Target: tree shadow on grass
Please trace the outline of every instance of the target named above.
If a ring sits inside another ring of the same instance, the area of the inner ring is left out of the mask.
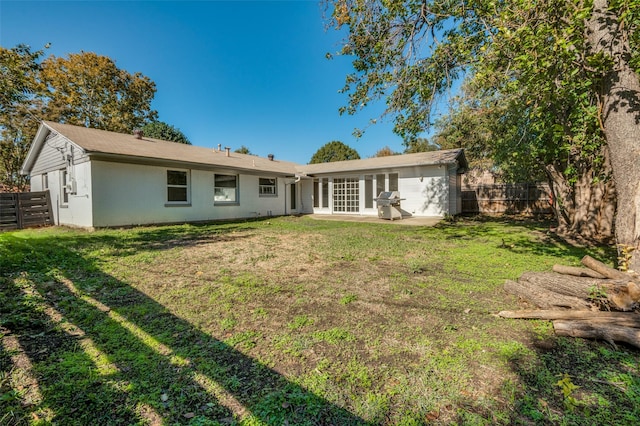
[[[565,256],[568,254],[575,257],[579,261],[586,253],[606,263],[615,264],[617,255],[614,247],[603,245],[593,245],[589,247],[571,243],[552,232],[554,222],[547,217],[495,216],[480,215],[472,217],[464,217],[453,223],[444,222],[437,224],[434,228],[446,235],[448,239],[456,240],[473,239],[481,240],[485,238],[488,244],[493,244],[496,249],[522,253],[532,253],[538,255]],[[526,229],[531,234],[527,236],[521,233],[511,234],[505,234],[502,224],[508,224]]]
[[[50,416],[53,422],[63,424],[129,424],[138,422],[152,424],[231,424],[248,417],[267,425],[296,424],[365,424],[364,420],[298,385],[265,365],[203,332],[131,286],[102,271],[94,259],[81,256],[76,248],[78,244],[99,246],[114,244],[125,254],[133,247],[155,250],[173,248],[172,238],[188,243],[165,227],[158,236],[139,231],[124,243],[96,234],[69,234],[68,240],[63,236],[26,239],[4,235],[3,239],[10,254],[0,261],[3,275],[2,290],[11,296],[28,322],[8,322],[3,326],[19,339],[33,366],[43,400],[32,407],[21,407],[32,416]],[[243,234],[229,231],[217,236],[224,239],[242,238]],[[203,227],[203,233],[192,241],[197,245],[199,238],[212,242]],[[10,368],[7,353],[1,356],[3,370]],[[108,292],[99,286],[108,283]]]

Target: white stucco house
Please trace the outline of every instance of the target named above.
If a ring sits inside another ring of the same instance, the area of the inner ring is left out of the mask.
[[[131,135],[45,121],[40,126],[22,168],[22,173],[31,177],[31,191],[49,190],[56,224],[89,228],[111,227],[152,224],[209,221],[295,214],[327,214],[378,215],[374,199],[381,191],[400,191],[403,216],[441,217],[461,213],[461,175],[468,166],[462,149],[449,150],[310,165],[302,165],[277,159],[235,153],[226,148],[206,148],[158,140],[140,135]]]

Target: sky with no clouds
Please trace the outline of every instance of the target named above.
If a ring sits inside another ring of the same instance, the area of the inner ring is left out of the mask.
[[[332,29],[325,29],[324,10],[319,1],[56,1],[0,0],[0,44],[7,49],[25,43],[36,51],[51,43],[45,54],[66,57],[69,53],[92,52],[112,58],[117,66],[131,73],[140,72],[156,83],[157,91],[152,106],[159,114],[159,119],[180,129],[195,145],[208,147],[227,146],[234,150],[244,145],[254,154],[264,156],[271,153],[280,159],[305,164],[323,144],[337,139],[356,149],[362,158],[371,157],[382,147],[388,146],[395,151],[403,151],[402,140],[393,133],[390,119],[369,127],[369,120],[379,116],[384,106],[383,102],[369,107],[355,116],[340,116],[337,110],[348,102],[347,95],[339,93],[351,68],[351,58],[336,56],[330,60],[325,55],[339,51],[343,35]],[[354,128],[366,128],[365,135],[358,140],[352,134]]]

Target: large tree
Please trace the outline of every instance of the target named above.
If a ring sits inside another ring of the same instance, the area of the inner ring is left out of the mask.
[[[448,91],[452,83],[465,75],[484,91],[483,98],[495,98],[510,113],[507,118],[520,133],[510,142],[514,146],[544,140],[533,148],[559,160],[545,165],[546,173],[552,181],[568,188],[558,191],[558,203],[574,204],[574,214],[591,216],[577,222],[585,225],[607,209],[599,201],[611,196],[605,184],[612,170],[617,196],[616,235],[618,243],[638,248],[640,237],[640,148],[637,136],[640,110],[639,52],[640,0],[557,0],[496,2],[491,0],[444,2],[436,0],[379,1],[332,0],[332,24],[337,27],[347,26],[348,32],[341,53],[354,56],[354,72],[348,76],[344,91],[349,94],[348,112],[354,113],[375,99],[386,98],[386,113],[394,117],[396,133],[408,138],[428,128],[434,99]],[[640,249],[631,261],[632,268],[640,270]],[[577,191],[583,194],[572,199],[561,198]],[[590,227],[580,225],[575,231],[588,232]],[[562,168],[556,167],[562,157],[567,160]]]
[[[348,160],[361,159],[357,151],[340,141],[331,141],[317,150],[312,157],[309,164],[313,164],[331,162]]]
[[[143,135],[153,138],[180,143],[191,145],[191,143],[181,130],[167,123],[159,121],[154,121],[149,123],[148,123],[141,128]]]
[[[48,119],[88,127],[119,132],[130,132],[157,118],[157,112],[150,107],[156,90],[155,83],[145,76],[139,73],[132,74],[117,67],[114,61],[108,57],[89,52],[83,52],[78,54],[69,54],[67,58],[50,57],[43,61],[41,77],[49,90],[46,113]]]
[[[44,50],[32,51],[28,46],[19,45],[11,49],[0,47],[0,183],[22,191],[28,181],[18,173],[37,130],[39,122],[44,119],[120,132],[129,132],[156,118],[157,114],[150,106],[155,93],[155,83],[139,73],[132,74],[118,68],[111,59],[91,53],[70,54],[66,59],[52,56],[42,61]]]

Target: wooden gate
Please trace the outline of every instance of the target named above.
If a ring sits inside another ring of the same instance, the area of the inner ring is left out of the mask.
[[[49,191],[42,191],[40,192],[14,193],[0,193],[0,231],[20,229],[31,227],[53,225],[53,219]]]

